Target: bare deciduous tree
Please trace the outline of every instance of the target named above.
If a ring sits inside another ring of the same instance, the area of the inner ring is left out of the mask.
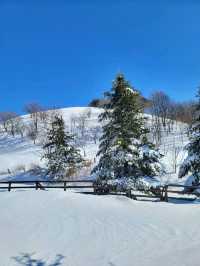
[[[16,117],[16,114],[12,112],[1,112],[0,115],[0,121],[3,126],[3,127],[6,133],[7,132],[9,131],[9,120],[13,118],[14,117]]]
[[[176,103],[176,117],[177,121],[182,121],[180,122],[188,123],[190,125],[192,123],[194,114],[195,113],[194,109],[195,111],[195,102],[190,101],[188,102]]]
[[[150,130],[150,131],[152,134],[152,141],[156,144],[157,148],[160,144],[161,142],[162,133],[161,128],[161,123],[159,117],[155,116],[156,117],[152,117],[152,124]]]
[[[28,126],[27,129],[27,137],[28,137],[32,140],[34,144],[36,144],[36,140],[38,135],[38,133],[35,129],[35,127],[34,123],[31,122]]]
[[[4,128],[5,132],[13,136],[13,138],[16,134],[20,134],[22,136],[25,129],[24,126],[25,126],[21,117],[16,114],[15,112],[1,112],[0,115],[0,120]]]
[[[96,127],[92,127],[90,130],[90,133],[92,140],[93,138],[94,144],[97,144],[98,139],[99,140],[101,133],[101,127],[99,126],[94,126]]]
[[[152,104],[150,109],[152,114],[152,115],[156,116],[160,118],[163,126],[165,129],[166,125],[166,121],[169,117],[169,113],[171,102],[171,101],[168,95],[161,91],[156,91],[158,92],[154,92],[151,96],[151,100]]]
[[[19,115],[17,118],[16,116],[15,123],[15,130],[16,134],[20,134],[23,139],[24,135],[24,134],[26,130],[26,126],[23,120]]]
[[[79,128],[80,132],[82,138],[84,138],[86,130],[88,118],[90,118],[91,115],[90,110],[86,110],[78,116],[76,118],[77,127]]]
[[[180,147],[174,146],[173,149],[173,165],[174,173],[178,172],[177,171],[178,161],[178,157],[180,153],[181,149]]]
[[[22,117],[17,116],[17,114],[13,113],[12,112],[12,116],[8,121],[8,131],[13,137],[17,134],[20,134],[22,137],[22,132],[23,122],[21,118]]]
[[[75,135],[76,133],[77,124],[76,126],[77,119],[77,116],[73,115],[71,115],[70,120],[70,130],[71,134]]]
[[[24,108],[27,113],[30,114],[30,117],[32,120],[33,125],[37,134],[38,130],[38,123],[41,116],[41,111],[42,113],[44,109],[37,103],[30,103],[24,106],[26,107]]]

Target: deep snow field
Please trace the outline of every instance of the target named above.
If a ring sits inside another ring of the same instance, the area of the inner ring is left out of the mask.
[[[192,203],[186,203],[182,202],[176,203],[147,202],[135,201],[121,196],[89,196],[70,192],[58,191],[22,191],[0,192],[0,208],[1,212],[0,221],[0,266],[56,266],[60,265],[67,266],[179,266],[199,266],[200,257],[199,252],[200,239],[199,226],[200,214],[198,202]]]
[[[105,196],[85,195],[69,191],[52,190],[48,191],[24,190],[0,191],[0,266],[56,266],[60,265],[67,266],[200,266],[200,261],[199,249],[200,241],[199,224],[200,214],[198,201],[188,202],[181,200],[167,203],[146,201],[135,201],[122,196]],[[36,179],[41,177],[31,175],[29,171],[35,164],[44,167],[44,162],[40,160],[42,152],[40,141],[35,144],[27,138],[12,137],[1,134],[0,139],[0,179]],[[165,157],[161,160],[168,174],[156,178],[161,182],[184,182],[184,180],[178,180],[177,175],[179,166],[186,154],[183,148],[188,141],[185,132],[185,124],[177,123],[170,134],[163,132],[161,150]],[[101,110],[96,108],[85,108],[66,108],[61,110],[67,126],[70,131],[72,116],[78,116],[90,109],[91,114],[87,121],[88,130],[99,126],[97,119]],[[85,142],[81,147],[82,154],[94,164],[98,145],[88,135]],[[178,148],[177,165],[177,172],[174,171],[174,147]],[[78,176],[82,178],[89,178],[89,171]],[[24,115],[24,120],[29,122],[29,117]],[[147,115],[150,124],[151,116]]]

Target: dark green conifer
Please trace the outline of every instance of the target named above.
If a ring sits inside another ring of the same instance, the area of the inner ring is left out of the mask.
[[[100,139],[99,152],[98,150],[99,161],[97,165],[93,170],[99,178],[106,179],[126,177],[138,177],[147,173],[150,175],[154,175],[156,171],[151,168],[151,164],[158,161],[156,158],[147,160],[148,155],[147,150],[147,146],[150,150],[150,146],[148,142],[144,142],[147,131],[145,127],[145,121],[140,101],[140,93],[132,87],[125,79],[123,75],[119,74],[114,81],[112,89],[105,94],[108,100],[103,113],[99,116],[99,120],[103,123],[103,133]],[[145,147],[145,156],[143,152],[143,147]],[[143,160],[145,160],[146,164],[142,164]]]
[[[200,181],[200,90],[199,88],[197,95],[198,101],[197,101],[195,109],[196,109],[192,125],[189,131],[190,134],[189,139],[190,141],[188,145],[186,145],[185,149],[187,150],[188,154],[187,158],[183,161],[183,163],[180,167],[179,174],[179,178],[186,176],[189,172],[193,174],[195,181],[198,182]]]
[[[44,154],[42,158],[46,159],[48,171],[48,174],[56,178],[62,178],[65,176],[66,172],[73,168],[80,166],[83,160],[79,152],[73,145],[73,136],[68,133],[65,132],[65,128],[64,121],[62,117],[55,116],[55,118],[51,125],[51,128],[48,130],[46,143],[43,147],[44,151]]]

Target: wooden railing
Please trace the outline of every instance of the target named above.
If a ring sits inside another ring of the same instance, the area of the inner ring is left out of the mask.
[[[10,191],[15,189],[34,189],[38,190],[53,189],[62,189],[65,191],[68,189],[80,189],[79,193],[80,192],[91,194],[95,194],[100,195],[104,194],[117,195],[124,195],[128,197],[136,200],[139,198],[156,198],[162,201],[167,201],[171,198],[180,199],[180,197],[173,197],[174,194],[179,195],[192,195],[196,197],[199,196],[200,198],[200,194],[194,192],[195,189],[200,189],[200,186],[188,186],[176,184],[169,184],[155,188],[144,189],[142,188],[136,190],[130,189],[123,191],[115,191],[107,185],[98,184],[93,180],[78,180],[48,181],[42,181],[36,180],[32,181],[28,180],[29,181],[0,181],[0,190],[6,190]]]
[[[194,191],[198,189],[200,190],[200,185],[194,185],[190,186],[175,184],[168,184],[164,186],[164,193],[163,197],[164,201],[168,201],[169,198],[172,198],[169,194],[187,195],[192,195],[196,197],[199,197],[200,195],[200,193]],[[178,188],[182,190],[177,190]]]
[[[159,201],[164,201],[168,202],[170,198],[171,199],[184,199],[180,197],[171,196],[174,195],[179,195],[185,196],[183,195],[191,196],[200,197],[200,193],[194,192],[195,189],[200,189],[200,186],[190,186],[175,184],[168,184],[166,185],[157,187],[157,188],[142,189],[136,190],[138,191],[131,190],[129,194],[131,198],[141,198],[145,197],[150,198],[158,198],[161,200]],[[147,195],[143,195],[137,194],[136,195],[137,191],[143,192]],[[191,200],[191,198],[184,198],[186,200]],[[178,188],[180,189],[182,190],[178,190]]]
[[[34,180],[36,181],[31,181],[27,180],[29,181],[0,181],[0,190],[3,189],[10,191],[13,189],[36,189],[36,190],[40,189],[42,190],[54,188],[54,189],[58,188],[59,189],[64,189],[65,192],[68,189],[74,188],[75,189],[94,189],[94,181],[92,180],[73,180],[53,181],[42,181]]]

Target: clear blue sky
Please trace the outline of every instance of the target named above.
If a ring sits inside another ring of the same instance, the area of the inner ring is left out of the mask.
[[[128,80],[146,96],[150,95],[152,91],[160,89],[164,90],[173,98],[177,100],[185,100],[192,99],[195,95],[195,91],[200,82],[200,1],[168,0],[140,0],[135,1],[121,0],[82,1],[52,0],[18,0],[14,1],[0,0],[0,111],[12,110],[20,113],[24,104],[28,102],[36,101],[45,106],[84,106],[93,98],[101,96],[103,92],[111,87],[111,83],[116,73],[120,70],[125,73]]]

